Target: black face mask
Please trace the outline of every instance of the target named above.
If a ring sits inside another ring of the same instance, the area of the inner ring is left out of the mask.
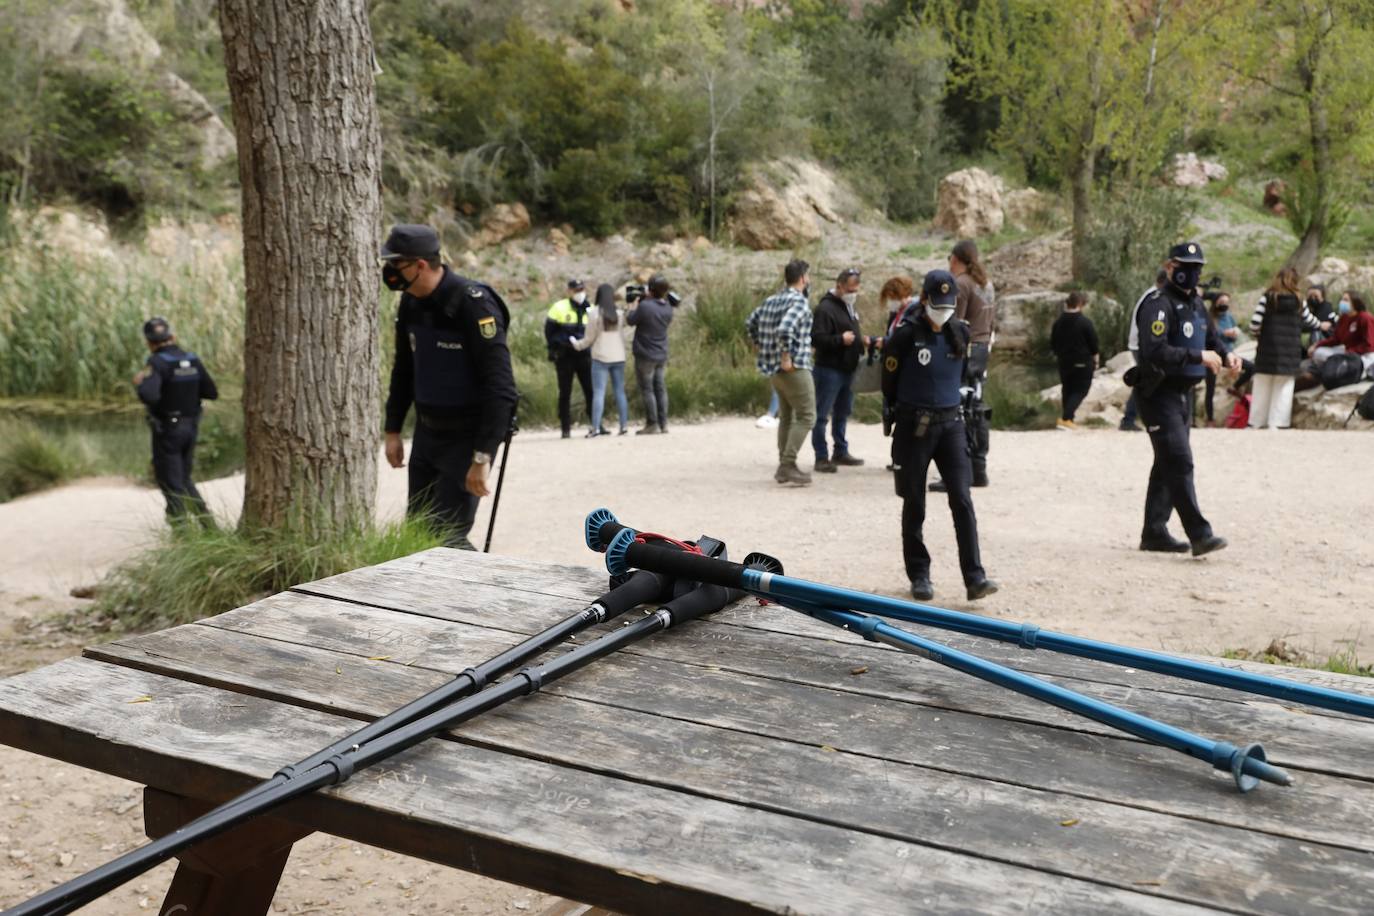
[[[402,292],[406,290],[415,282],[414,278],[407,280],[400,268],[391,263],[387,263],[382,269],[382,279],[387,288],[393,291]]]
[[[1197,264],[1180,264],[1175,266],[1171,276],[1171,282],[1182,291],[1190,292],[1196,288],[1200,280],[1203,265]]]
[[[1315,309],[1322,304],[1322,300],[1316,296],[1309,296],[1307,299],[1307,304],[1310,309]]]

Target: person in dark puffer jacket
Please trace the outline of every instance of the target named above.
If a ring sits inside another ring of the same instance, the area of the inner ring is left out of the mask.
[[[1288,428],[1291,423],[1292,398],[1303,352],[1301,341],[1301,329],[1316,330],[1322,323],[1311,313],[1299,294],[1297,269],[1286,267],[1278,272],[1257,305],[1250,324],[1251,333],[1258,339],[1249,423],[1250,428]]]

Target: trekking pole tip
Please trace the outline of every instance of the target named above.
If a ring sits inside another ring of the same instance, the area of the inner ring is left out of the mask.
[[[1294,784],[1294,778],[1287,771],[1267,762],[1265,752],[1260,744],[1251,744],[1243,748],[1235,751],[1231,759],[1231,770],[1239,789],[1243,793],[1249,792],[1258,786],[1260,780],[1283,786],[1290,786]]]
[[[588,514],[585,524],[585,537],[587,546],[595,552],[604,552],[610,544],[602,538],[601,533],[603,525],[610,523],[618,525],[618,521],[613,513],[607,508],[598,508]]]

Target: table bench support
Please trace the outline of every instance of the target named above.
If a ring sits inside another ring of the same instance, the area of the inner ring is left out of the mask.
[[[294,842],[314,832],[308,828],[267,816],[261,816],[180,853],[177,871],[159,911],[162,916],[266,916]],[[145,831],[150,838],[160,838],[212,809],[215,805],[146,787],[144,791]]]

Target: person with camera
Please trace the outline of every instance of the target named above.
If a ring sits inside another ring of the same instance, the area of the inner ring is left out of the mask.
[[[760,373],[769,379],[780,400],[780,415],[777,436],[779,464],[774,476],[776,483],[789,486],[809,486],[812,480],[811,475],[800,470],[796,462],[802,443],[816,422],[816,392],[811,372],[812,360],[811,352],[813,317],[807,298],[809,287],[809,265],[805,260],[793,259],[784,268],[784,288],[753,310],[746,321],[746,330],[756,352],[756,364]]]
[[[626,302],[631,305],[625,317],[626,323],[636,329],[632,346],[637,381],[645,405],[646,423],[636,435],[667,434],[668,398],[665,381],[665,372],[669,357],[668,329],[673,319],[675,307],[681,301],[672,291],[670,282],[657,273],[648,280],[647,287],[627,287]]]
[[[814,347],[816,419],[812,432],[812,443],[815,454],[814,471],[834,474],[840,466],[862,466],[864,461],[851,455],[845,435],[854,400],[853,379],[866,347],[880,346],[881,341],[861,334],[859,318],[855,307],[861,283],[861,271],[851,266],[839,273],[835,286],[823,296],[815,311],[811,336]],[[830,425],[834,442],[833,456],[828,450],[826,436],[827,421]]]
[[[155,479],[166,501],[165,515],[174,526],[194,516],[208,529],[214,525],[211,515],[192,478],[193,461],[203,400],[218,399],[217,386],[196,354],[181,349],[167,319],[154,316],[143,324],[143,335],[151,355],[133,379],[137,395],[146,408],[151,435],[152,464]]]
[[[555,364],[558,387],[558,407],[562,438],[570,438],[572,421],[571,414],[571,399],[573,378],[577,379],[583,393],[585,414],[590,418],[592,399],[591,354],[573,345],[572,341],[584,337],[587,327],[588,302],[585,283],[579,279],[570,279],[567,283],[568,296],[550,305],[544,327],[549,360]],[[594,424],[593,431],[599,431]]]
[[[958,294],[956,279],[949,271],[935,270],[924,275],[919,303],[902,313],[884,348],[882,386],[884,398],[894,409],[891,452],[896,494],[902,499],[901,522],[904,563],[912,597],[923,602],[935,597],[930,577],[931,557],[922,537],[926,511],[926,476],[932,460],[946,483],[947,498],[955,528],[961,571],[968,600],[976,600],[999,591],[997,583],[988,578],[981,562],[975,513],[970,490],[972,471],[962,405],[972,334],[969,324],[955,317]]]
[[[1188,241],[1172,247],[1166,262],[1167,284],[1143,298],[1136,312],[1140,363],[1127,371],[1126,382],[1134,387],[1140,414],[1153,447],[1154,458],[1147,487],[1140,550],[1203,555],[1227,546],[1226,540],[1217,536],[1198,506],[1193,477],[1194,465],[1189,439],[1192,416],[1190,392],[1210,371],[1241,366],[1235,353],[1223,354],[1224,346],[1208,320],[1205,305],[1197,289],[1205,258],[1200,245]],[[1172,511],[1177,511],[1190,541],[1177,541],[1166,528]]]
[[[467,536],[473,525],[480,498],[489,494],[488,477],[494,451],[512,430],[518,396],[506,337],[510,312],[491,286],[459,276],[440,260],[440,244],[436,231],[428,225],[402,224],[393,227],[380,251],[383,282],[390,290],[401,293],[395,327],[395,355],[385,409],[385,455],[392,468],[406,467],[402,430],[411,405],[418,415],[409,463],[407,516],[429,516],[445,530],[445,546],[475,550]]]

